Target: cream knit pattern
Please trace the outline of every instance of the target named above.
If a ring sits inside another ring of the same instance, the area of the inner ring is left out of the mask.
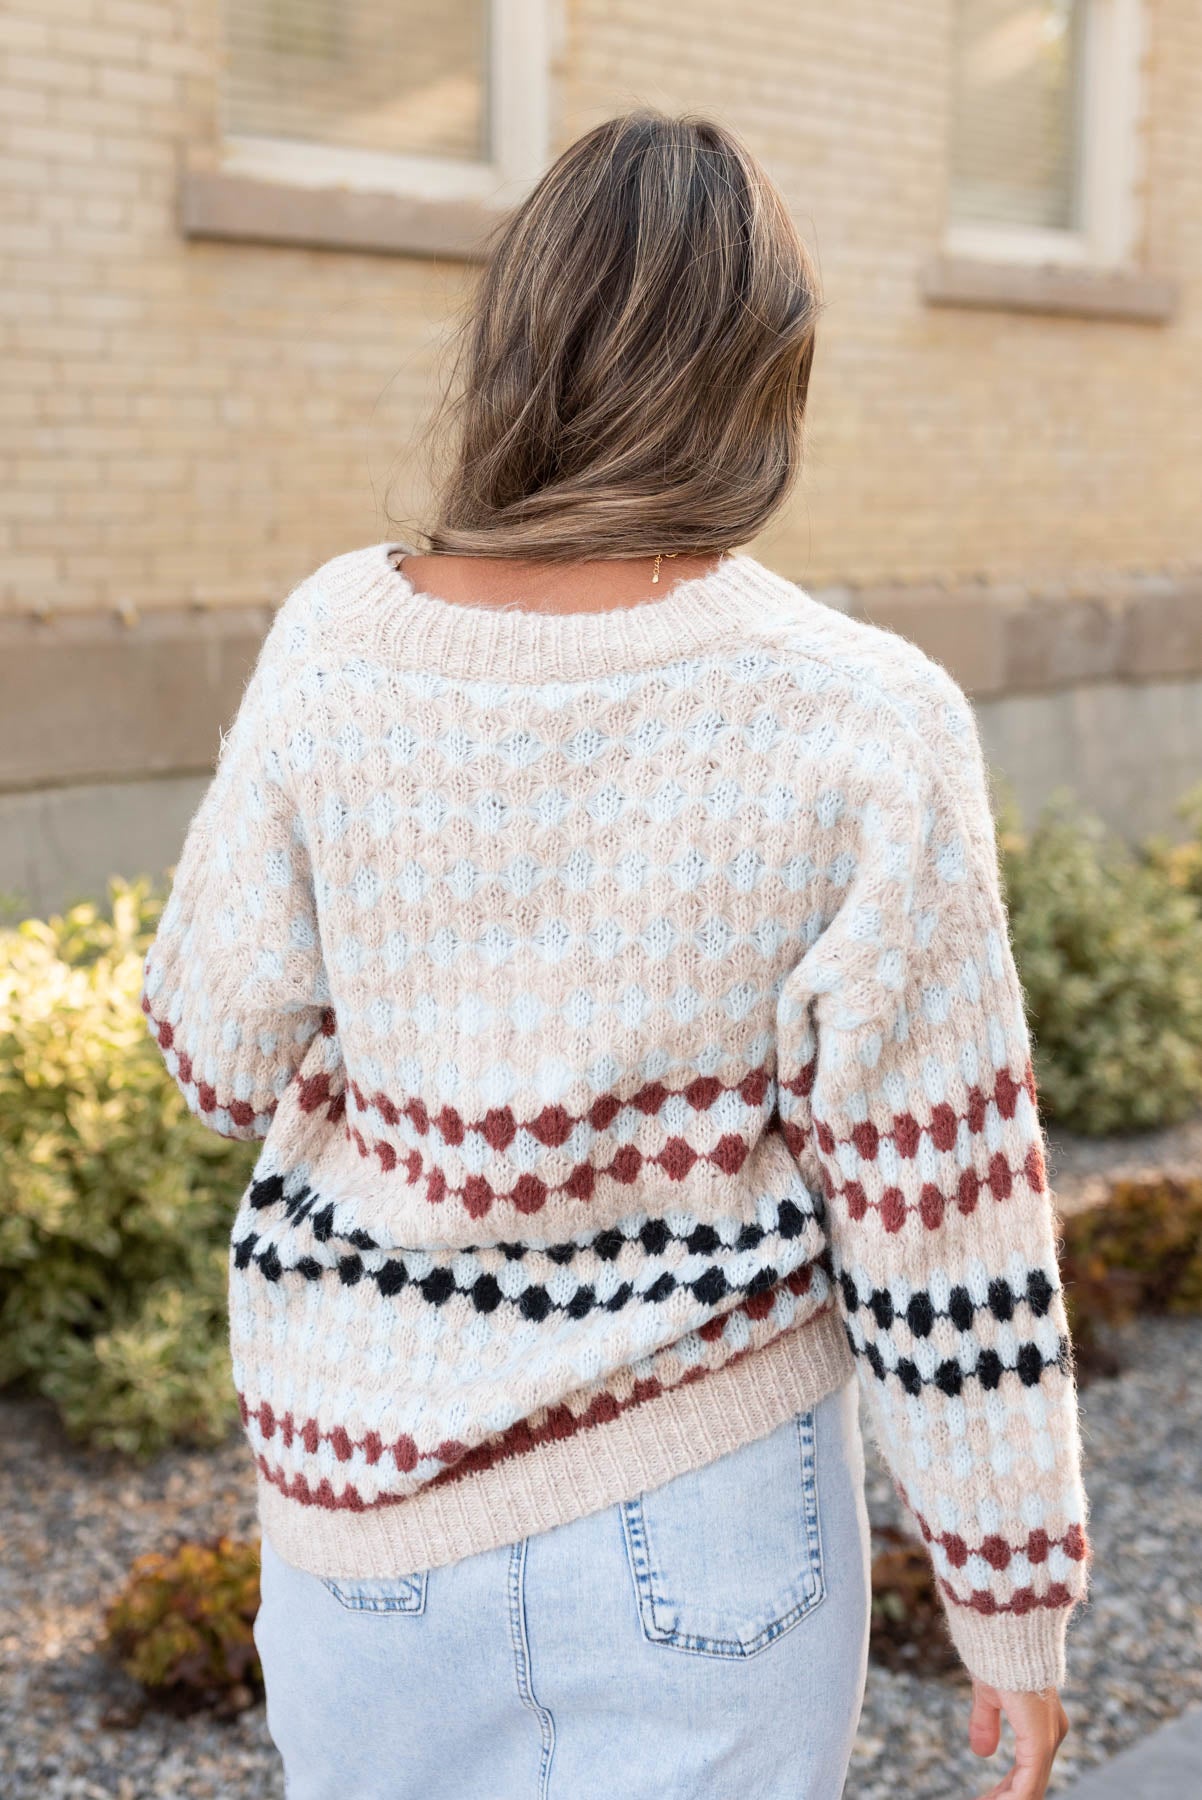
[[[146,969],[143,1004],[169,1069],[205,1123],[264,1146],[232,1227],[230,1340],[243,1420],[258,1466],[261,1522],[284,1556],[320,1574],[387,1575],[447,1562],[629,1497],[766,1432],[859,1369],[878,1438],[932,1555],[954,1638],[970,1671],[1008,1690],[1062,1681],[1065,1623],[1085,1584],[1086,1550],[1074,1387],[1021,995],[1008,942],[981,754],[969,705],[948,675],[901,639],[840,616],[744,555],[637,607],[571,615],[456,605],[415,591],[380,543],[334,558],[292,591],[274,620],[186,842]]]

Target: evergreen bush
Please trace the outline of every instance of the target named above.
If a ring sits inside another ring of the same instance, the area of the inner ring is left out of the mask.
[[[1188,829],[1184,841],[1176,842],[1161,838],[1154,839],[1148,846],[1149,860],[1164,873],[1172,884],[1202,903],[1202,785],[1186,795],[1176,810]]]
[[[228,1224],[253,1162],[255,1146],[224,1141],[192,1119],[148,1032],[140,1006],[142,964],[161,902],[144,883],[113,883],[108,911],[86,903],[47,921],[31,920],[0,932],[0,1386],[17,1383],[54,1401],[71,1432],[95,1444],[144,1455],[174,1440],[205,1443],[223,1436],[236,1412],[225,1344]]]
[[[1184,857],[1173,866],[1156,854],[1135,856],[1095,823],[1053,806],[1028,836],[1018,830],[1011,816],[1003,814],[999,838],[1013,945],[1032,1030],[1037,1083],[1045,1117],[1086,1135],[1101,1135],[1159,1127],[1180,1121],[1202,1104],[1202,906],[1189,887]]]

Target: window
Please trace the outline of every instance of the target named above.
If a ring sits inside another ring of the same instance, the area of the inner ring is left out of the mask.
[[[433,254],[470,255],[498,211],[517,200],[545,166],[549,139],[548,104],[551,0],[224,0],[222,56],[217,86],[215,142],[194,148],[184,172],[182,226],[190,234]]]
[[[487,86],[489,21],[486,0],[411,0],[401,6],[382,0],[227,0],[223,122],[226,135],[324,145],[397,156],[430,156],[472,163],[489,161]]]
[[[955,0],[953,83],[950,120],[948,248],[955,253],[986,258],[1116,267],[1130,256],[1134,241],[1133,204],[1139,40],[1138,0]]]

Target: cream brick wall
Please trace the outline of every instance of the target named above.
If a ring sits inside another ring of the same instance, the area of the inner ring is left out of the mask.
[[[819,256],[827,304],[814,384],[809,472],[799,501],[766,541],[775,562],[812,579],[885,579],[986,572],[1000,576],[1199,559],[1202,545],[1202,11],[1197,0],[1146,0],[1145,251],[1149,265],[1181,282],[1180,318],[1168,327],[928,307],[919,298],[917,272],[938,245],[944,210],[952,0],[753,0],[735,7],[712,0],[576,0],[565,74],[566,118],[577,129],[636,94],[662,104],[716,110],[744,131],[783,185]]]
[[[183,239],[177,224],[178,164],[188,144],[212,133],[218,52],[216,0],[4,0],[0,12],[0,191],[3,207],[3,437],[0,441],[0,607],[13,611],[276,601],[295,578],[332,552],[394,532],[382,509],[391,482],[395,510],[420,509],[426,460],[420,436],[463,271],[449,262]],[[785,187],[820,258],[827,302],[815,380],[808,471],[799,497],[762,547],[780,568],[811,583],[1170,566],[1202,557],[1202,13],[1197,0],[1146,0],[1145,237],[1147,263],[1180,281],[1180,314],[1167,327],[928,307],[919,297],[918,272],[939,243],[944,203],[950,0],[744,0],[561,0],[554,101],[560,141],[635,100],[714,112],[743,131]]]

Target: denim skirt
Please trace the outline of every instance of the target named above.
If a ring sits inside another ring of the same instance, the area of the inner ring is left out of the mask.
[[[287,1564],[265,1538],[255,1639],[265,1671],[268,1728],[283,1760],[287,1800],[839,1800],[863,1698],[870,1608],[868,1536],[855,1378],[815,1407],[733,1453],[598,1513],[448,1566],[371,1579],[319,1578]]]

